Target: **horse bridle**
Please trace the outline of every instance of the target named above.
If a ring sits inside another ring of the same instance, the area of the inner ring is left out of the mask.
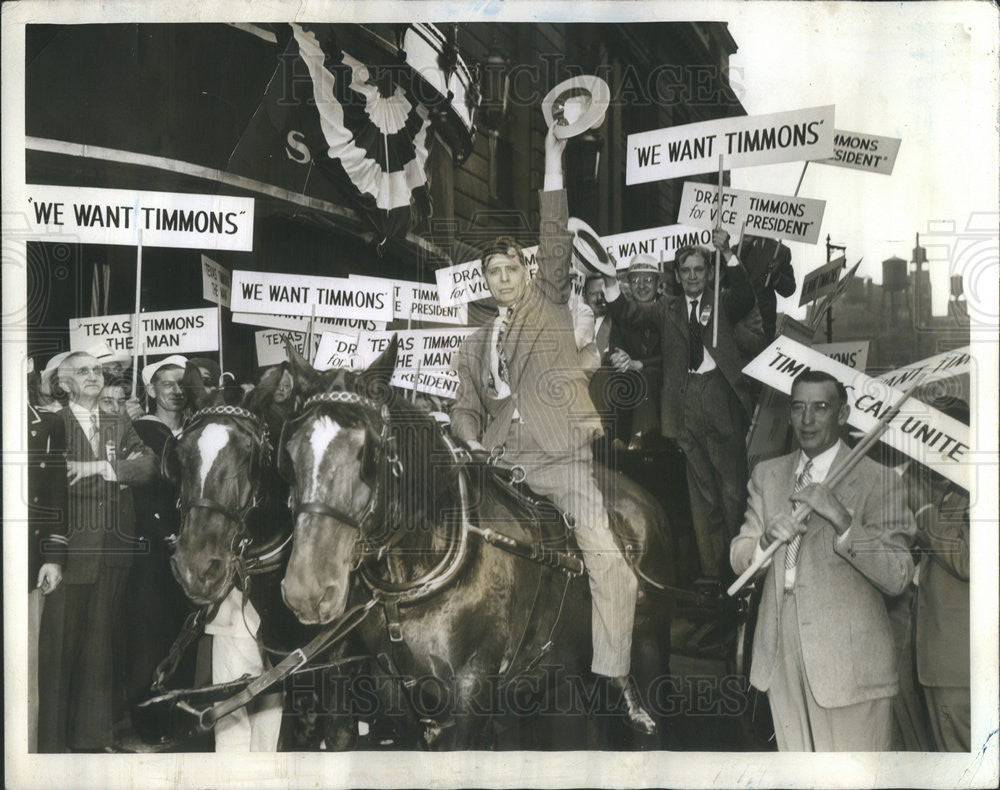
[[[193,413],[186,421],[176,441],[180,440],[185,433],[200,425],[209,417],[223,416],[232,418],[248,432],[252,441],[251,454],[248,464],[248,473],[251,489],[248,499],[238,510],[234,510],[208,497],[202,497],[186,503],[179,496],[177,506],[181,516],[181,524],[177,535],[172,535],[167,538],[168,545],[174,546],[192,510],[205,510],[217,513],[237,526],[229,549],[236,559],[238,575],[244,576],[250,569],[244,556],[253,541],[247,525],[249,519],[262,503],[261,489],[263,481],[263,470],[270,464],[271,448],[268,426],[255,414],[245,408],[229,405],[218,405],[203,408]],[[281,553],[269,551],[275,547],[268,546],[266,551],[249,560],[255,565],[260,564],[267,554]],[[291,533],[281,542],[282,546],[290,540]]]
[[[402,538],[404,532],[398,531],[384,543],[376,543],[369,539],[370,525],[395,516],[386,490],[388,475],[398,479],[404,474],[395,439],[392,434],[389,408],[384,404],[380,405],[370,398],[353,392],[335,391],[313,395],[304,403],[302,415],[292,422],[301,422],[308,414],[325,406],[350,405],[359,407],[365,412],[366,443],[374,439],[376,447],[366,448],[377,455],[376,469],[369,499],[360,516],[355,516],[319,500],[296,503],[289,501],[295,521],[300,514],[310,514],[330,519],[356,530],[358,535],[351,552],[351,569],[355,570],[369,558],[381,559],[392,546]],[[279,466],[286,453],[286,438],[290,428],[286,423],[278,446]]]

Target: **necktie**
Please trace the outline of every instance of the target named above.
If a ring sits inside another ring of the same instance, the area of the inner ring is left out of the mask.
[[[90,418],[90,425],[89,442],[95,457],[100,458],[100,438],[98,418],[96,414],[91,413]]]
[[[795,568],[801,544],[802,534],[800,533],[794,536],[787,547],[785,559],[785,569]],[[793,495],[799,492],[811,482],[811,472],[812,460],[808,459],[804,467],[797,477],[795,483],[793,490]]]
[[[692,300],[689,322],[689,370],[693,371],[697,371],[704,359],[704,350],[701,324],[699,320],[698,311],[698,305],[699,299]]]
[[[504,350],[503,343],[509,324],[512,311],[508,310],[502,319],[496,336],[495,350],[497,358],[497,374],[500,381],[509,386],[509,372],[507,358]],[[499,382],[491,381],[491,385],[494,391],[498,391],[498,386]]]

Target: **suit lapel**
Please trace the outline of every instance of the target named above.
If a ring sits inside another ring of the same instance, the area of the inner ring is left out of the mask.
[[[774,468],[774,490],[779,493],[775,504],[775,513],[790,513],[793,507],[789,499],[794,489],[795,481],[795,471],[798,455],[798,451],[788,455],[782,464]],[[785,558],[788,544],[782,544],[772,558],[775,565],[775,590],[776,602],[779,613],[783,598],[785,575]]]

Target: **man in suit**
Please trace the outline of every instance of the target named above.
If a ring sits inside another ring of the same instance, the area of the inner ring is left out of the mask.
[[[100,361],[86,352],[72,352],[60,363],[54,385],[68,394],[68,405],[60,411],[66,438],[66,477],[69,485],[65,531],[50,538],[54,547],[39,571],[39,586],[47,598],[42,616],[39,652],[40,703],[39,720],[39,752],[100,751],[113,746],[114,635],[121,626],[121,609],[129,565],[136,547],[133,531],[134,508],[130,486],[148,482],[155,473],[155,457],[136,435],[128,418],[99,410],[98,402],[104,383]]]
[[[719,580],[726,569],[726,547],[739,528],[745,501],[746,468],[744,442],[752,407],[749,386],[741,371],[748,359],[764,347],[753,293],[739,260],[731,253],[727,231],[715,230],[712,241],[726,262],[728,287],[721,289],[717,344],[713,343],[712,253],[701,247],[688,247],[677,252],[674,275],[684,291],[682,296],[665,296],[655,302],[643,303],[622,298],[615,278],[607,278],[605,290],[611,315],[616,324],[658,327],[661,347],[662,386],[660,393],[661,435],[676,440],[686,456],[688,489],[702,575]]]
[[[923,554],[918,571],[915,647],[918,679],[924,691],[931,731],[936,749],[943,751],[969,752],[971,747],[969,548],[969,497],[966,491],[937,475],[932,475],[932,482],[910,487],[914,494],[911,498],[917,525],[916,541]]]
[[[838,436],[849,415],[845,386],[825,372],[806,370],[795,379],[791,393],[791,422],[800,450],[756,465],[749,484],[749,502],[740,534],[731,544],[730,559],[735,573],[742,574],[774,541],[781,545],[767,566],[753,644],[750,683],[768,695],[780,751],[882,751],[890,748],[893,698],[898,689],[895,647],[884,598],[902,594],[914,575],[910,548],[915,528],[897,474],[865,457],[832,489],[824,481],[850,451]],[[793,518],[792,508],[808,504],[813,513],[801,524]]]
[[[157,472],[149,483],[135,488],[135,531],[140,544],[129,573],[125,608],[127,665],[125,684],[128,703],[131,707],[150,697],[153,674],[157,666],[167,655],[192,606],[172,574],[169,564],[170,551],[165,539],[178,531],[180,518],[176,505],[178,493],[175,487],[160,475],[158,462]],[[181,383],[187,361],[184,356],[174,355],[144,367],[141,372],[152,412],[135,419],[133,426],[141,441],[160,459],[167,442],[181,433],[189,399]],[[193,683],[193,667],[185,663],[174,676],[174,683],[182,687]]]
[[[777,240],[751,235],[744,235],[739,250],[739,255],[750,280],[761,316],[766,344],[774,339],[776,328],[776,294],[787,298],[795,292],[796,285],[794,273],[791,263],[791,253],[788,247]]]
[[[482,255],[483,275],[501,314],[468,337],[460,348],[455,365],[460,383],[452,416],[452,433],[475,449],[505,447],[505,461],[524,467],[529,486],[575,516],[574,534],[584,556],[592,594],[593,672],[621,691],[622,709],[627,725],[649,735],[657,729],[629,679],[632,632],[638,583],[613,539],[602,496],[594,478],[590,444],[601,433],[601,423],[588,394],[587,377],[582,368],[569,307],[571,238],[567,230],[568,212],[560,162],[566,145],[550,129],[545,142],[545,189],[540,194],[541,222],[537,275],[531,280],[519,245],[511,238],[499,237]]]

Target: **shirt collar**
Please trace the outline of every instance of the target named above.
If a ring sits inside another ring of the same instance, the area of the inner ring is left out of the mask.
[[[73,401],[69,401],[69,406],[72,412],[81,425],[88,429],[90,428],[91,417],[99,417],[99,408],[95,406],[93,410],[88,410],[81,405]]]
[[[811,476],[815,479],[824,480],[841,447],[842,443],[839,439],[833,446],[812,459]],[[796,475],[800,474],[805,465],[808,458],[805,453],[800,451],[799,458],[795,471]]]

